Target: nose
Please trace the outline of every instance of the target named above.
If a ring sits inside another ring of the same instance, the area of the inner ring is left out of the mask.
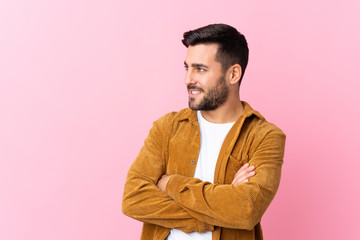
[[[186,72],[185,78],[184,81],[187,86],[194,83],[194,78],[191,70],[189,68]]]

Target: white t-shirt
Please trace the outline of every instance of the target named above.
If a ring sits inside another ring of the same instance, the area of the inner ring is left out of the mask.
[[[200,148],[198,160],[195,171],[194,178],[198,178],[203,181],[207,181],[213,183],[214,177],[214,173],[217,161],[218,156],[222,145],[225,138],[234,123],[235,122],[222,124],[212,123],[204,119],[200,111],[197,111],[197,117],[199,122],[200,130]],[[169,240],[212,240],[212,232],[207,232],[203,233],[193,232],[188,234],[176,229],[172,229],[170,233],[167,238]]]

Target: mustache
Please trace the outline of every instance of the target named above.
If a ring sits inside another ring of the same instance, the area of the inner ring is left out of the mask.
[[[198,87],[193,85],[189,85],[188,87],[187,85],[187,90],[195,90],[204,91],[202,89]]]

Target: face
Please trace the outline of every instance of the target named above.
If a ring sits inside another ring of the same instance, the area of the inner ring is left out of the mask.
[[[197,45],[188,47],[187,55],[184,63],[186,71],[185,83],[187,86],[189,97],[189,107],[193,110],[202,110],[207,111],[214,110],[225,103],[228,97],[229,89],[221,67],[221,63],[214,60],[217,52],[217,44],[199,44]]]

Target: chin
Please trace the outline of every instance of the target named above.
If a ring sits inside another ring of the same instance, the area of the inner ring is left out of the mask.
[[[197,109],[198,105],[198,104],[195,103],[195,99],[191,98],[193,99],[189,99],[188,104],[189,108],[193,110],[199,110]]]
[[[189,108],[195,111],[198,110],[199,110],[199,106],[194,104],[189,103]]]
[[[192,110],[199,110],[195,107],[197,106],[194,106],[190,104],[189,103],[189,108]]]

